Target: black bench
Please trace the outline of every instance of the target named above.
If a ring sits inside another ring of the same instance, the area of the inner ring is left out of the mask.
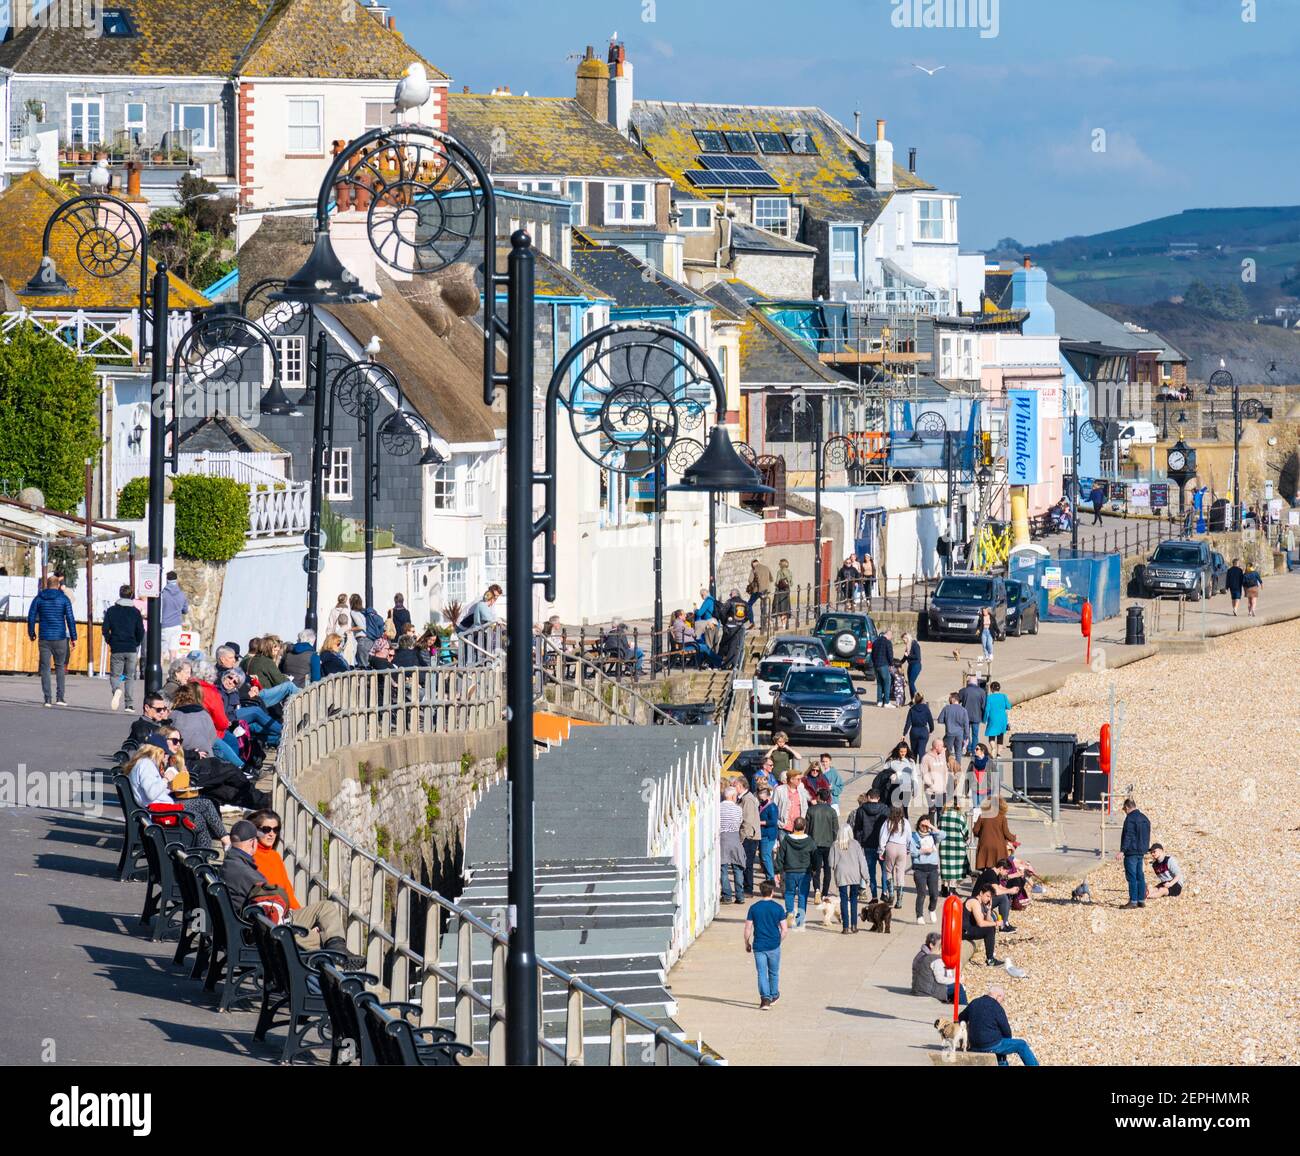
[[[457,1056],[472,1054],[472,1047],[453,1041],[424,1042],[406,1019],[391,1014],[375,997],[363,995],[358,1001],[358,1010],[363,1019],[363,1026],[378,1066],[458,1066]]]
[[[199,941],[206,925],[206,920],[195,870],[199,865],[210,863],[219,859],[220,853],[215,847],[186,849],[177,843],[167,845],[167,853],[172,862],[172,868],[181,897],[181,914],[177,950],[173,958],[173,965],[181,966],[191,951],[197,951]]]
[[[130,881],[147,876],[147,864],[137,816],[148,813],[136,801],[130,785],[129,777],[120,773],[112,776],[125,822],[123,845],[117,868],[118,881]]]
[[[140,920],[141,926],[151,926],[150,939],[155,942],[164,938],[172,925],[172,919],[180,919],[183,901],[168,850],[170,846],[178,846],[187,851],[193,850],[196,832],[182,825],[164,828],[151,820],[146,810],[136,816],[148,868],[147,893]]]
[[[215,993],[218,980],[223,982],[218,1011],[227,1013],[238,999],[245,998],[244,986],[251,983],[254,989],[247,993],[247,998],[256,998],[256,983],[263,978],[263,963],[253,938],[251,925],[236,912],[226,884],[213,873],[206,875],[207,910],[212,926],[204,990]],[[211,870],[200,868],[200,872]]]

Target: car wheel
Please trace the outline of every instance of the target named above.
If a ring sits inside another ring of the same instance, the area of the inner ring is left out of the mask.
[[[1035,613],[1030,634],[1036,636],[1039,632],[1039,619],[1037,613]]]
[[[861,730],[846,738],[845,743],[847,748],[855,748],[859,746],[861,741]]]
[[[846,631],[835,637],[832,648],[836,657],[842,660],[849,658],[855,654],[858,648],[858,638],[850,632]]]
[[[1020,637],[1022,632],[1021,625],[1021,620],[1017,619],[1015,626],[1010,632],[1013,637]]]

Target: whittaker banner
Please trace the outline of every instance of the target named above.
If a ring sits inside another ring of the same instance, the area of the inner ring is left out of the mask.
[[[1033,390],[1010,390],[1008,394],[1009,424],[1008,439],[1008,484],[1015,486],[1027,486],[1039,483],[1040,454],[1039,393]]]

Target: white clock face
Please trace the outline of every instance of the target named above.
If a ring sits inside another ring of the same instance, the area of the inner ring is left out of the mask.
[[[1182,471],[1186,465],[1186,455],[1179,451],[1173,451],[1168,456],[1168,469],[1172,471]]]

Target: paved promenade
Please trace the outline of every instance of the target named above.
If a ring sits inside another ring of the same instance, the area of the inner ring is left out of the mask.
[[[780,1003],[767,1012],[758,1012],[754,966],[743,945],[744,906],[724,906],[718,918],[670,973],[669,983],[678,1005],[677,1021],[691,1038],[700,1038],[734,1064],[927,1064],[937,1041],[932,1022],[943,1011],[939,1002],[910,996],[910,962],[931,925],[916,925],[910,876],[903,909],[896,912],[892,935],[840,935],[839,925],[823,929],[820,912],[810,909],[808,931],[787,936],[782,954]],[[994,674],[1015,703],[1059,689],[1072,674],[1084,672],[1084,643],[1077,626],[1044,625],[1039,635],[1007,640],[996,647]],[[1065,807],[1056,833],[1034,807],[1012,806],[1010,822],[1030,860],[1048,877],[1072,882],[1097,864],[1101,838],[1099,815]],[[1233,617],[1228,599],[1220,595],[1206,605],[1205,626],[1209,638],[1300,617],[1300,573],[1267,578],[1259,618]],[[954,643],[922,643],[925,656],[920,688],[930,702],[945,702],[978,647],[958,646],[963,662],[953,660]],[[901,738],[902,712],[867,707],[861,754],[879,754]],[[1159,645],[1124,647],[1122,617],[1100,624],[1093,649],[1103,648],[1110,666],[1124,664],[1159,653]],[[846,786],[841,809],[847,815],[868,782],[864,777]],[[1079,720],[1078,736],[1093,739],[1104,718]],[[1200,608],[1188,605],[1188,625],[1200,637]],[[1014,934],[1000,944],[999,957],[1016,956]],[[1117,848],[1118,819],[1107,836],[1108,851]],[[982,985],[986,972],[976,964],[970,978]]]

